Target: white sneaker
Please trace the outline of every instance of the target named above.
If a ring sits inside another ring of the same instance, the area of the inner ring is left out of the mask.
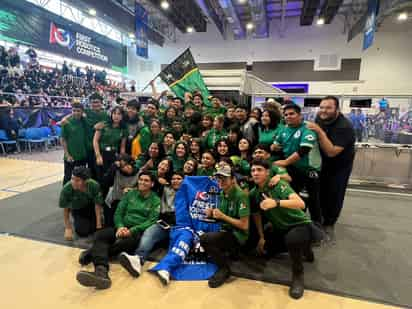
[[[156,274],[163,285],[166,286],[169,284],[170,280],[170,273],[168,271],[164,270],[158,270],[160,271],[156,271]]]
[[[124,267],[129,273],[132,276],[136,278],[140,276],[141,272],[141,266],[140,257],[135,255],[128,255],[127,253],[123,252],[119,255],[119,261],[120,265]]]

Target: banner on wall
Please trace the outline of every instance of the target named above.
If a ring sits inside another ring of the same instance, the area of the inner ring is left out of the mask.
[[[46,51],[66,56],[78,60],[123,72],[127,72],[127,51],[126,47],[119,43],[104,36],[89,30],[81,26],[25,1],[1,0],[2,4],[0,8],[0,40],[3,40],[30,46]]]
[[[48,126],[59,121],[64,117],[71,113],[71,108],[65,108],[13,108],[14,114],[14,118],[18,121],[20,128],[28,128]],[[0,108],[0,129],[8,129],[8,108]]]
[[[147,27],[148,21],[148,13],[140,3],[136,3],[135,8],[135,18],[136,18],[135,22],[136,30],[135,28],[136,44],[136,55],[148,59],[148,25]]]
[[[373,44],[375,31],[376,31],[376,24],[377,16],[379,8],[379,0],[368,0],[368,6],[367,17],[365,25],[364,34],[363,46],[363,50],[365,50],[368,48]]]

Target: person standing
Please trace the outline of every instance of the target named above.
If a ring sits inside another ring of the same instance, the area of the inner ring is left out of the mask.
[[[61,141],[64,151],[64,174],[63,185],[70,181],[74,167],[79,166],[87,166],[87,152],[86,145],[87,141],[86,137],[87,133],[86,124],[83,118],[83,106],[79,103],[73,103],[72,108],[72,115],[62,126]]]
[[[307,128],[301,114],[301,108],[297,105],[293,103],[284,106],[284,115],[286,126],[281,127],[272,146],[272,150],[277,151],[281,150],[286,159],[274,161],[274,164],[281,167],[287,168],[288,172],[292,179],[291,186],[297,192],[301,192],[305,186],[308,194],[307,206],[309,210],[312,220],[320,226],[322,222],[322,218],[320,206],[319,193],[320,188],[319,175],[321,168],[321,157],[318,142],[317,134]]]
[[[317,133],[319,140],[322,158],[322,169],[320,175],[320,205],[322,210],[323,220],[323,224],[326,234],[326,239],[335,240],[334,226],[338,219],[342,209],[347,185],[352,170],[355,153],[355,131],[350,121],[339,111],[339,102],[337,98],[333,96],[327,96],[321,100],[319,111],[315,121],[317,123],[307,123],[307,127]]]

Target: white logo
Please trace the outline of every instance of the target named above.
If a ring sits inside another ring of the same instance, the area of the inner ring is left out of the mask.
[[[309,135],[305,137],[306,140],[311,141],[315,140],[315,137],[311,135]]]
[[[301,133],[299,129],[298,131],[296,131],[295,135],[294,133],[294,138],[299,138],[301,135]]]

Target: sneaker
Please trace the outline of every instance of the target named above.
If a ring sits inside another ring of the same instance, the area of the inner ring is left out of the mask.
[[[155,273],[163,285],[166,286],[169,284],[170,280],[170,273],[168,271],[164,270],[158,270],[160,271],[156,271]]]
[[[84,286],[89,287],[94,287],[97,289],[106,289],[110,287],[111,285],[111,281],[108,275],[108,271],[106,267],[100,265],[96,267],[94,272],[83,271],[79,271],[77,274],[76,278],[79,283]]]
[[[292,281],[289,291],[290,298],[291,297],[295,299],[298,299],[302,297],[304,293],[304,281],[303,272],[299,272],[301,273],[293,273],[292,277]]]
[[[85,266],[91,263],[92,262],[91,249],[87,249],[87,250],[82,251],[79,257],[79,264],[82,264],[80,265]]]
[[[208,286],[211,288],[216,288],[220,286],[226,282],[226,281],[230,276],[230,270],[227,268],[220,268],[208,281]]]
[[[122,252],[119,256],[118,260],[119,260],[120,265],[128,271],[130,275],[136,278],[140,276],[141,272],[141,264],[140,257],[136,255],[130,255],[124,252]]]

